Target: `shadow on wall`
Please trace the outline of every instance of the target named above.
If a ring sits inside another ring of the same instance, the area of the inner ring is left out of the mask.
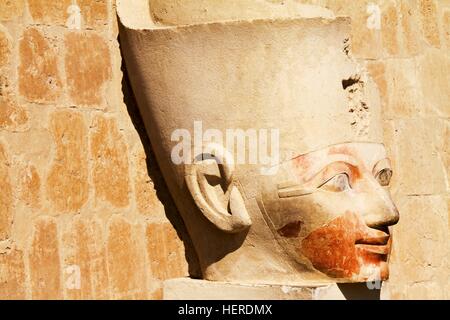
[[[366,283],[343,283],[338,285],[339,289],[347,300],[380,300],[380,296],[381,290],[379,289],[369,289]]]
[[[128,113],[136,130],[138,133],[146,154],[146,160],[147,172],[153,183],[158,199],[163,205],[166,216],[175,229],[179,238],[183,241],[185,249],[185,256],[188,263],[190,277],[195,278],[202,278],[201,271],[196,253],[183,221],[177,209],[164,180],[158,165],[139,110],[130,84],[124,60],[123,59],[121,69],[123,74],[122,85],[122,90],[124,97],[124,103],[126,104]],[[118,41],[120,45],[120,37]]]

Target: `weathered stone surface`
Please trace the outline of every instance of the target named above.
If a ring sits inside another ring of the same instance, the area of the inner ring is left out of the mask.
[[[10,94],[12,89],[9,77],[6,76],[6,74],[0,74],[0,98],[6,99],[5,98],[9,97]]]
[[[443,14],[443,25],[444,39],[446,42],[447,50],[450,50],[450,10],[446,10]]]
[[[398,209],[401,213],[401,218],[397,226],[393,230],[393,249],[391,260],[389,287],[392,299],[443,299],[445,295],[445,281],[437,281],[441,275],[448,275],[447,257],[450,253],[450,249],[448,240],[449,234],[447,226],[447,206],[446,199],[441,196],[408,196],[406,197],[398,197],[397,202]],[[411,236],[412,229],[415,235]]]
[[[447,185],[447,193],[449,196],[449,201],[450,199],[450,120],[446,119],[448,120],[443,120],[444,122],[445,130],[444,128],[443,143],[442,148],[440,151],[440,155],[443,163],[444,169],[445,171],[446,169]],[[449,215],[450,213],[450,205],[449,207]],[[449,217],[449,224],[450,222],[450,215]]]
[[[34,22],[38,23],[47,24],[64,24],[68,16],[67,10],[72,1],[70,0],[53,1],[51,0],[28,0],[28,4],[29,10]]]
[[[56,147],[55,156],[51,170],[47,179],[47,193],[48,197],[55,207],[58,212],[77,212],[86,203],[88,196],[88,184],[87,151],[88,153],[87,131],[85,121],[81,113],[70,111],[57,111],[51,115],[49,128],[53,136]]]
[[[0,0],[0,21],[6,21],[13,20],[13,19],[22,15],[24,7],[24,0]]]
[[[418,28],[420,21],[418,2],[417,0],[401,0],[399,5],[400,9],[401,18],[401,22],[403,38],[403,42],[405,50],[408,55],[415,55],[419,54],[422,50],[422,36],[420,28]]]
[[[133,226],[123,218],[118,216],[112,216],[109,226],[109,233],[107,241],[107,254],[108,268],[111,292],[111,298],[116,299],[142,299],[147,298],[146,279],[147,274],[145,270],[143,249],[139,244],[138,240],[139,234]]]
[[[83,21],[85,25],[83,26],[90,28],[97,28],[102,26],[106,26],[108,23],[108,0],[94,0],[96,1],[88,0],[79,0],[78,4],[80,8]]]
[[[151,273],[156,279],[163,280],[181,277],[188,276],[187,264],[185,257],[183,244],[172,225],[168,222],[163,222],[159,223],[149,223],[146,230],[147,248],[148,260],[150,261]]]
[[[154,187],[153,182],[149,176],[147,166],[145,152],[144,154],[143,149],[136,157],[136,167],[135,190],[135,195],[137,207],[141,214],[154,217],[159,216],[164,217],[164,207],[161,202],[157,196],[156,191]]]
[[[28,122],[28,116],[26,111],[16,103],[9,98],[4,98],[0,96],[0,129],[16,130]]]
[[[324,0],[317,3],[324,5],[335,11],[335,13],[349,15],[352,19],[353,30],[352,35],[352,50],[355,55],[362,58],[373,59],[382,57],[383,51],[388,55],[397,55],[401,53],[400,40],[402,40],[404,50],[407,54],[416,55],[422,50],[422,32],[420,27],[421,17],[418,0],[400,0],[394,1],[388,0],[366,1],[356,1],[349,5],[348,2],[340,0]],[[369,7],[379,8],[381,14],[380,19],[381,26],[380,30],[372,29],[368,27],[372,22],[378,19],[376,11]]]
[[[450,196],[447,196],[447,203],[448,219],[448,230],[450,234]],[[450,260],[449,262],[449,268],[450,266]]]
[[[124,138],[119,130],[117,123],[114,118],[106,118],[98,115],[93,121],[91,135],[91,154],[94,161],[93,170],[93,179],[95,187],[95,193],[97,198],[107,201],[117,207],[126,207],[129,203],[129,192],[130,192],[127,148]]]
[[[31,246],[29,253],[29,262],[31,285],[32,299],[62,299],[62,293],[60,279],[61,268],[60,267],[60,260],[57,225],[55,219],[47,216],[41,216],[34,223],[34,231]]]
[[[169,280],[164,282],[164,299],[169,300],[227,300],[231,299],[236,300],[344,300],[346,299],[342,291],[336,284],[317,286],[293,286],[271,285],[242,285],[224,282],[206,281],[183,278]]]
[[[323,7],[317,6],[301,6],[306,2],[311,2],[311,0],[291,1],[272,0],[266,1],[243,0],[213,1],[209,1],[185,0],[181,1],[163,0],[149,0],[148,3],[153,20],[164,25],[186,25],[197,24],[220,21],[241,20],[245,19],[252,20],[268,18],[274,19],[278,18],[310,16],[315,16],[330,17],[331,13]],[[141,8],[141,3],[138,8]]]
[[[12,45],[11,40],[9,35],[6,29],[0,25],[0,67],[2,67],[6,65],[9,61],[10,53],[11,55]]]
[[[442,147],[440,139],[444,137],[445,129],[442,123],[436,119],[416,119],[406,120],[400,119],[387,122],[385,129],[385,138],[392,162],[394,174],[391,183],[391,189],[395,194],[402,195],[424,195],[441,194],[446,192],[445,170],[442,163],[437,155]]]
[[[11,229],[11,225],[13,217],[13,208],[12,187],[10,177],[9,169],[10,165],[8,157],[4,146],[0,144],[0,206],[0,241],[9,238]]]
[[[399,55],[399,37],[398,33],[399,25],[399,21],[397,13],[396,3],[394,2],[388,1],[382,9],[381,29],[382,31],[382,41],[384,48],[389,55]]]
[[[21,174],[21,198],[26,204],[28,206],[34,209],[39,209],[41,205],[41,197],[40,193],[41,189],[41,179],[37,170],[35,166],[29,164]]]
[[[418,71],[417,78],[419,79],[423,94],[425,107],[428,115],[432,115],[442,117],[450,117],[450,56],[438,50],[428,50],[426,54],[418,59]]]
[[[16,102],[16,98],[13,91],[9,77],[1,75],[0,78],[0,129],[4,129],[8,130],[13,131],[17,130],[27,123],[28,117],[27,112]]]
[[[383,13],[378,3],[373,1],[368,0],[354,1],[350,6],[347,1],[333,0],[325,1],[325,5],[333,11],[337,15],[345,15],[351,17],[352,21],[352,32],[351,36],[352,44],[352,52],[357,58],[376,59],[382,56],[383,52],[383,41],[381,31],[382,18]],[[378,16],[376,11],[371,11],[367,9],[370,4],[375,4],[380,11],[380,16]],[[380,24],[380,29],[375,28],[379,22]],[[368,25],[372,26],[369,29]]]
[[[12,250],[5,253],[0,254],[0,300],[21,300],[26,299],[25,278],[26,277],[23,259],[23,252],[18,250]]]
[[[383,62],[379,61],[368,62],[367,67],[368,71],[372,79],[374,80],[378,87],[380,95],[381,100],[383,104],[383,108],[386,108],[386,106],[388,102],[388,84],[386,78],[386,70],[385,65]]]
[[[385,75],[388,86],[388,92],[387,103],[384,114],[384,118],[390,119],[395,118],[410,118],[417,117],[424,112],[424,100],[420,91],[419,82],[417,79],[417,70],[416,61],[413,59],[395,59],[386,61],[386,71]]]
[[[30,28],[25,30],[20,41],[20,63],[18,71],[19,73],[19,93],[31,102],[44,103],[51,103],[56,101],[60,95],[62,86],[58,69],[58,61],[56,53],[50,43],[38,29],[34,28]]]
[[[75,217],[63,238],[64,254],[64,269],[65,297],[68,299],[109,299],[109,291],[106,258],[106,250],[103,240],[103,231],[101,223],[94,218],[89,218]],[[80,278],[76,278],[79,274]]]
[[[440,29],[438,23],[437,11],[436,4],[436,0],[419,0],[419,5],[421,16],[422,25],[423,31],[425,38],[429,44],[435,47],[440,47]]]
[[[73,12],[69,11],[69,6],[73,4],[73,1],[69,0],[62,0],[58,1],[48,0],[29,0],[29,9],[34,22],[39,23],[52,25],[56,24],[65,25],[70,16]],[[81,28],[95,28],[107,24],[108,13],[107,0],[77,0],[76,5],[80,8],[81,20]]]
[[[103,94],[105,82],[111,78],[111,63],[108,45],[102,37],[93,33],[85,33],[71,32],[65,36],[65,45],[67,49],[65,56],[65,63],[68,91],[71,98],[76,104],[84,106],[101,106],[104,99]]]

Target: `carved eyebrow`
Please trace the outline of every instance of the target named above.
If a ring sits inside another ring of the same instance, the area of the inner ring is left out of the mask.
[[[349,164],[355,167],[358,167],[358,161],[353,157],[349,155],[340,154],[336,154],[331,156],[327,157],[325,161],[320,162],[312,167],[307,173],[305,176],[304,181],[307,182],[311,180],[316,176],[328,166],[333,163],[339,163],[337,162],[345,163]]]

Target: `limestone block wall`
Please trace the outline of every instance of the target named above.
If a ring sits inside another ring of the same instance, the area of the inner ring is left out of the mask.
[[[59,299],[101,299],[138,298],[157,299],[161,297],[161,280],[188,275],[188,259],[192,274],[196,274],[194,257],[176,211],[155,164],[145,132],[123,75],[114,0],[0,0],[0,299],[24,298]],[[382,298],[402,299],[421,298],[450,298],[450,0],[297,0],[304,3],[326,6],[338,15],[347,15],[353,18],[352,54],[366,65],[379,87],[384,109],[385,140],[394,166],[392,190],[401,215],[400,223],[394,228],[394,242],[390,281],[383,283]]]
[[[129,298],[157,299],[161,297],[161,281],[167,278],[187,276],[188,272],[183,244],[167,216],[178,219],[165,189],[157,187],[162,181],[146,150],[149,145],[136,110],[124,103],[126,84],[122,77],[117,21],[113,0],[77,0],[81,19],[78,24],[71,0],[0,0],[0,299],[106,299]],[[166,198],[163,205],[158,197]]]

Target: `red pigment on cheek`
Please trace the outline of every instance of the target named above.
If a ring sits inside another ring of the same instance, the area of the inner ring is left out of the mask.
[[[301,251],[312,263],[314,267],[330,276],[340,278],[350,278],[355,274],[359,274],[361,265],[368,264],[380,264],[382,256],[358,249],[355,245],[355,241],[364,237],[367,231],[367,227],[363,224],[356,214],[348,213],[335,219],[326,225],[310,233],[302,242]]]

